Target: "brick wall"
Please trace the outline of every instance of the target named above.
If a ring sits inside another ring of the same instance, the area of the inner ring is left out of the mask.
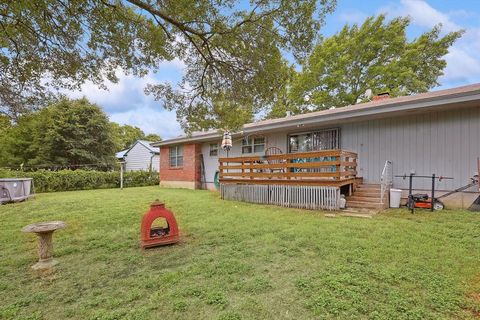
[[[195,188],[195,189],[200,187],[201,173],[200,160],[201,148],[201,144],[183,144],[183,167],[170,167],[169,152],[170,150],[168,146],[161,147],[160,156],[160,179],[161,185],[168,186],[173,186]]]

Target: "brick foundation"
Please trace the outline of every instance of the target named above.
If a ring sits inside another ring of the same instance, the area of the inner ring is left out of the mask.
[[[160,186],[175,187],[197,189],[201,187],[200,183],[201,179],[201,168],[200,164],[201,144],[183,144],[183,167],[170,167],[169,146],[161,147],[160,156]]]

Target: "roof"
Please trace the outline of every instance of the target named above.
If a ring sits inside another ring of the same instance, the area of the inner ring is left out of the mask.
[[[424,112],[463,107],[480,106],[480,83],[449,89],[434,91],[413,95],[367,102],[355,105],[351,105],[343,107],[274,119],[269,119],[246,124],[243,126],[243,130],[234,134],[234,136],[264,132],[271,132],[289,129],[307,128],[316,126],[331,125],[371,119],[376,119],[406,115],[416,112]],[[195,132],[188,136],[182,136],[154,143],[153,146],[164,146],[188,142],[203,142],[221,138],[222,132],[219,130],[208,130],[210,131]]]
[[[159,154],[160,151],[158,147],[155,147],[150,144],[155,143],[151,141],[141,140],[137,140],[137,142],[141,144],[147,148],[150,152],[154,153]]]
[[[119,159],[123,158],[129,149],[124,149],[126,150],[123,150],[119,152],[118,151],[115,155],[117,159]]]
[[[121,159],[125,157],[132,148],[138,143],[139,143],[150,151],[151,153],[158,154],[160,153],[160,151],[159,147],[155,147],[151,145],[154,142],[143,140],[137,140],[136,142],[131,145],[129,149],[123,150],[119,152],[116,153],[116,157],[117,159]]]

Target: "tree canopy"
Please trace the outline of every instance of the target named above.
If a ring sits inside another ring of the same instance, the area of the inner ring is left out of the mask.
[[[346,26],[338,33],[319,42],[315,47],[311,55],[305,60],[302,71],[298,73],[293,81],[289,95],[293,103],[288,108],[295,112],[306,112],[311,111],[312,107],[317,110],[325,109],[333,106],[338,107],[355,104],[363,98],[363,94],[369,89],[378,94],[387,91],[392,96],[409,95],[427,91],[439,84],[438,79],[442,74],[447,62],[443,58],[448,52],[449,47],[460,37],[463,31],[451,32],[441,37],[441,26],[437,26],[412,41],[407,40],[406,29],[410,22],[409,18],[396,18],[388,22],[382,14],[377,17],[370,17],[361,25]],[[274,109],[271,116],[278,114],[278,110]],[[308,103],[304,102],[306,96],[310,97]]]
[[[68,165],[108,163],[112,163],[114,159],[115,147],[113,136],[110,129],[110,124],[107,116],[98,106],[91,104],[85,99],[73,100],[63,99],[37,112],[20,117],[17,124],[7,132],[6,137],[8,141],[6,146],[10,159],[3,159],[9,165],[22,163],[26,165]]]
[[[151,133],[146,135],[145,134],[144,140],[150,141],[153,142],[161,141],[162,140],[160,136],[161,135]]]
[[[141,139],[156,141],[161,140],[159,135],[155,134],[146,135],[140,128],[127,125],[120,125],[114,122],[110,122],[107,116],[100,107],[89,102],[86,98],[71,100],[64,97],[52,104],[38,111],[32,112],[22,116],[13,124],[6,116],[0,116],[0,166],[17,166],[23,163],[26,166],[81,166],[91,164],[97,166],[110,165],[115,162],[115,153],[131,146],[136,140]]]
[[[178,58],[186,64],[183,80],[176,86],[166,83],[152,84],[145,90],[164,102],[165,108],[177,111],[178,120],[186,130],[203,126],[210,126],[210,122],[194,123],[203,119],[197,115],[215,114],[212,119],[222,118],[226,110],[238,110],[245,120],[275,101],[274,89],[278,86],[277,67],[284,63],[281,52],[289,52],[299,61],[309,52],[327,13],[334,9],[335,0],[253,0],[248,2],[229,0],[210,1],[186,0],[167,1],[137,0],[77,0],[73,1],[55,0],[20,0],[0,2],[0,111],[16,121],[25,112],[41,105],[54,89],[76,89],[88,79],[101,86],[106,79],[116,82],[118,70],[140,76],[158,68],[160,63]]]
[[[150,134],[146,135],[141,129],[135,126],[131,126],[126,124],[124,125],[119,125],[118,123],[112,122],[110,123],[112,132],[114,139],[116,151],[120,151],[128,148],[137,140],[158,141],[162,140],[158,134]]]

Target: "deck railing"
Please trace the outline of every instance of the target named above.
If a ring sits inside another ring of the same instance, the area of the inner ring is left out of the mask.
[[[393,184],[393,174],[392,161],[388,160],[386,160],[384,167],[381,174],[381,192],[380,190],[381,203],[384,204],[387,197],[386,198],[386,194],[392,186]]]
[[[221,158],[219,159],[220,181],[222,183],[283,184],[334,185],[342,185],[342,182],[350,181],[356,177],[357,173],[357,153],[341,150],[324,150],[322,151],[316,151],[299,153],[281,154],[265,156],[252,156]]]

